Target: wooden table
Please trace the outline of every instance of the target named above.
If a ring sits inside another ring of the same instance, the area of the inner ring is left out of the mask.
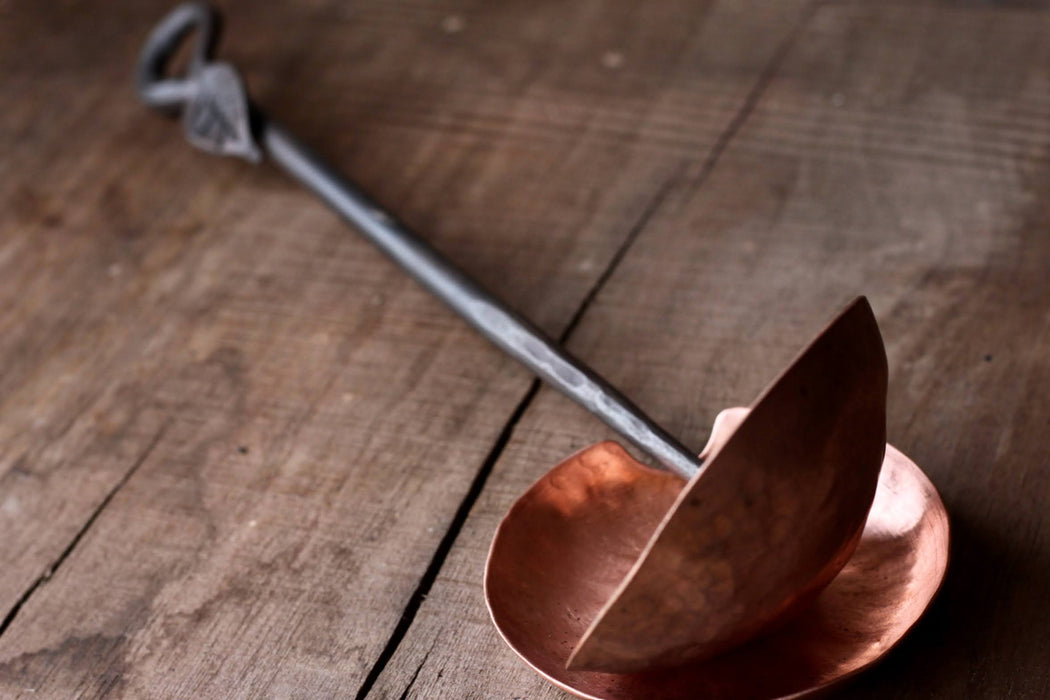
[[[925,468],[947,502],[954,528],[949,580],[928,616],[884,663],[846,688],[849,697],[1042,698],[1050,688],[1050,12],[1023,4],[676,0],[251,2],[230,2],[224,56],[241,66],[257,99],[464,267],[609,377],[686,443],[699,448],[718,409],[748,402],[845,301],[867,293],[877,313],[890,358],[889,439]],[[274,172],[193,152],[172,125],[136,103],[130,72],[141,40],[170,3],[125,1],[100,5],[0,2],[0,697],[558,698],[501,643],[485,611],[480,574],[495,524],[516,497],[550,465],[609,431],[486,344],[308,195]]]

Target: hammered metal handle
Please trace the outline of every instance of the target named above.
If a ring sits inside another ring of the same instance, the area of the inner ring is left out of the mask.
[[[201,3],[189,3],[177,7],[153,30],[141,53],[137,71],[137,89],[144,102],[167,113],[182,111],[184,129],[190,143],[210,153],[238,156],[257,163],[265,152],[268,159],[317,196],[489,340],[565,395],[569,396],[667,468],[688,479],[703,467],[699,459],[600,375],[566,351],[559,343],[481,286],[378,205],[375,201],[248,100],[244,84],[232,66],[211,59],[218,36],[219,18],[215,10]],[[198,37],[184,78],[165,77],[165,69],[178,46],[196,29]]]

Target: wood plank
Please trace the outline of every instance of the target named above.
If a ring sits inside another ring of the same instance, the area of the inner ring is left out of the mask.
[[[150,115],[130,95],[129,72],[140,42],[167,2],[52,12],[41,6],[7,7],[0,53],[3,142],[0,223],[0,428],[2,496],[0,694],[47,696],[341,696],[355,692],[381,652],[491,447],[532,382],[528,376],[477,338],[312,200],[276,174],[191,153],[171,124]],[[791,3],[752,13],[676,0],[614,4],[589,0],[571,4],[317,4],[309,8],[232,3],[226,57],[244,67],[257,97],[456,260],[555,335],[567,326],[583,299],[675,175],[713,147],[799,10]]]
[[[1050,476],[1045,459],[1050,450],[1050,250],[1050,186],[1048,15],[1026,11],[856,4],[820,8],[707,180],[687,182],[673,192],[596,300],[571,341],[571,348],[617,382],[686,443],[699,447],[717,410],[750,401],[840,304],[859,292],[871,296],[891,360],[889,439],[922,466],[940,489],[952,516],[954,544],[948,579],[930,614],[881,666],[852,682],[849,698],[1038,698],[1050,694],[1050,675],[1044,657],[1050,642]],[[377,698],[562,698],[501,643],[486,613],[479,574],[498,519],[548,466],[608,433],[593,419],[544,389],[525,414],[404,641],[375,686]]]

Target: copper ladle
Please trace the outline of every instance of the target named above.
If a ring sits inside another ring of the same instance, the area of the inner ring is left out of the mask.
[[[181,114],[188,140],[205,151],[259,161],[264,155],[308,188],[492,342],[623,435],[671,472],[658,472],[640,464],[612,442],[591,447],[559,465],[518,502],[498,531],[487,566],[486,589],[494,620],[512,648],[556,682],[562,677],[535,659],[537,624],[557,625],[563,615],[575,616],[564,659],[565,671],[599,670],[623,673],[693,664],[740,644],[804,609],[843,568],[858,544],[880,478],[884,478],[886,361],[874,316],[865,299],[855,300],[760,398],[747,415],[727,414],[715,428],[705,464],[612,386],[400,224],[251,102],[234,67],[211,60],[218,32],[217,14],[207,5],[190,3],[177,6],[152,32],[139,59],[137,82],[140,97],[152,107]],[[166,67],[181,42],[194,31],[199,34],[184,77],[166,77]],[[539,617],[528,613],[530,604],[545,612]]]

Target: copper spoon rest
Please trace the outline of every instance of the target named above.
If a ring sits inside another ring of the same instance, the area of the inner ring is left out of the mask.
[[[605,601],[601,596],[627,574],[647,543],[644,533],[653,531],[684,485],[679,478],[638,463],[615,443],[604,442],[581,451],[551,470],[519,500],[500,525],[491,547],[485,577],[486,598],[493,621],[506,643],[527,663],[551,682],[579,697],[624,700],[640,698],[799,698],[825,690],[873,664],[891,649],[917,621],[932,600],[945,575],[949,542],[947,513],[933,485],[911,459],[887,445],[875,496],[856,549],[842,570],[809,606],[772,632],[722,655],[666,669],[625,674],[566,669],[570,654]],[[720,414],[706,452],[733,430],[744,409],[730,409]]]

